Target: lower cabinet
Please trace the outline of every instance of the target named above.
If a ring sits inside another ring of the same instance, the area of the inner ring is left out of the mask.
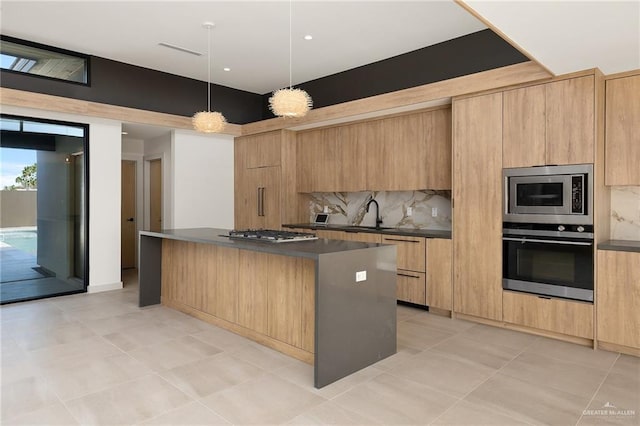
[[[611,348],[619,351],[640,356],[640,267],[640,253],[604,250],[598,250],[597,259],[597,327],[597,339],[600,346],[604,346],[602,342],[624,347]]]
[[[556,333],[588,339],[594,339],[593,312],[593,305],[589,303],[550,298],[508,291],[503,291],[503,322]]]
[[[450,311],[452,310],[452,243],[450,239],[441,239],[429,238],[426,242],[426,304],[431,308],[435,308]]]
[[[421,305],[426,305],[426,284],[425,273],[421,272],[408,271],[404,270],[398,270],[397,275],[397,299],[403,301]]]

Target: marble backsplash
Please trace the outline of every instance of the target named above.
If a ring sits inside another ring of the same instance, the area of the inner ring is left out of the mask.
[[[640,186],[613,186],[611,189],[611,228],[610,233],[611,239],[640,241]]]
[[[310,221],[313,222],[316,213],[322,213],[325,206],[327,207],[330,215],[329,224],[371,226],[375,226],[375,205],[372,205],[368,213],[366,211],[366,203],[373,198],[377,201],[380,207],[380,215],[383,221],[382,227],[390,227],[420,229],[451,230],[451,191],[441,191],[422,190],[418,191],[386,191],[374,192],[370,191],[347,193],[311,193],[310,210]],[[432,208],[437,208],[437,216],[432,216]],[[409,206],[412,210],[411,216],[407,215]]]

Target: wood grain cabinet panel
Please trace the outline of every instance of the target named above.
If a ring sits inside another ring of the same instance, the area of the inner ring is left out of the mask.
[[[504,313],[503,320],[508,323],[525,326],[567,335],[589,339],[593,339],[593,305],[588,303],[576,302],[507,291],[504,291]]]
[[[606,98],[605,107],[606,111],[605,128],[605,161],[606,185],[640,185],[640,75],[635,75],[622,78],[613,79],[606,81]]]
[[[239,250],[237,249],[211,245],[201,245],[200,248],[202,254],[203,260],[207,264],[208,268],[207,278],[208,282],[207,289],[207,301],[206,305],[202,310],[218,317],[234,323],[237,322],[238,302],[238,280]]]
[[[422,305],[426,305],[425,292],[425,273],[412,271],[398,270],[397,275],[397,299],[402,301]]]
[[[502,319],[502,185],[502,92],[457,100],[453,104],[453,259],[454,312],[498,321]]]
[[[597,280],[597,340],[637,349],[636,354],[640,353],[640,315],[639,311],[640,303],[640,253],[599,250],[597,256],[598,265]]]
[[[546,164],[546,122],[545,118],[546,100],[546,91],[544,85],[538,85],[503,92],[503,164],[504,168],[539,166]]]
[[[235,214],[235,227],[239,229],[254,228],[277,229],[281,228],[281,212],[280,208],[281,196],[281,167],[265,167],[263,168],[246,169],[236,175]]]
[[[595,142],[595,76],[585,76],[545,84],[546,106],[546,164],[577,164],[594,162]]]
[[[426,303],[428,306],[450,311],[452,310],[452,244],[450,239],[427,239],[426,254]]]
[[[262,334],[268,334],[267,279],[264,272],[268,270],[268,263],[269,255],[264,253],[242,250],[239,252],[238,265],[238,313],[237,311],[238,324]]]
[[[397,268],[407,270],[421,272],[425,272],[426,252],[426,243],[425,238],[391,235],[390,236],[384,235],[382,238],[382,244],[392,244],[397,246]]]
[[[239,161],[239,166],[244,169],[247,168],[254,168],[274,166],[279,166],[281,163],[281,144],[282,132],[279,130],[259,134],[237,137],[234,144],[235,154]]]
[[[425,133],[426,153],[426,161],[425,165],[426,181],[423,189],[442,190],[451,190],[452,156],[451,115],[451,108],[446,108],[423,113],[423,129]]]
[[[339,238],[350,241],[354,241],[370,243],[381,243],[382,238],[380,234],[363,232],[359,232],[355,233],[351,232],[342,232]]]

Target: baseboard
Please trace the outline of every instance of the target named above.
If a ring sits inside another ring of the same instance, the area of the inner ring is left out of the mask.
[[[601,341],[597,341],[597,349],[607,350],[608,351],[617,352],[638,357],[640,357],[640,349],[632,347]]]
[[[122,281],[110,284],[90,285],[87,288],[87,292],[90,293],[95,293],[114,290],[122,289],[123,287],[123,283]]]

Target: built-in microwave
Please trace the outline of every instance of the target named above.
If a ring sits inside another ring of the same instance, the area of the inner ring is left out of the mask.
[[[581,164],[579,165],[534,167],[520,168],[508,168],[503,170],[504,187],[503,198],[504,203],[503,218],[504,222],[568,224],[582,224],[589,225],[593,224],[593,164]]]

